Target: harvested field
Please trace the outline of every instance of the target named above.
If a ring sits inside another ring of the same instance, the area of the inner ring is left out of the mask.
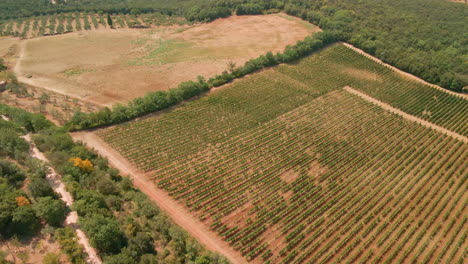
[[[282,65],[249,76],[216,90],[197,100],[190,101],[162,113],[96,131],[96,134],[142,171],[162,189],[183,205],[252,263],[466,263],[468,219],[466,213],[468,204],[467,175],[468,146],[464,139],[468,133],[468,100],[409,78],[339,43],[293,64]],[[360,95],[344,90],[345,86],[353,87]],[[440,131],[451,130],[462,137]],[[430,123],[419,124],[420,119]]]
[[[29,40],[25,40],[16,71],[20,80],[26,83],[90,101],[103,105],[109,106],[117,102],[127,102],[131,99],[142,96],[150,91],[165,90],[175,86],[183,81],[192,80],[201,75],[208,78],[227,69],[229,61],[239,65],[250,59],[270,51],[276,52],[283,50],[286,45],[292,44],[319,29],[296,19],[290,20],[284,15],[267,15],[265,16],[235,16],[210,23],[191,26],[174,26],[137,30],[124,29],[112,30],[101,27],[97,30]],[[26,79],[25,75],[33,75]]]

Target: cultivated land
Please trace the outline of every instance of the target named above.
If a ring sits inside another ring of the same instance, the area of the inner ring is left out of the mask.
[[[343,45],[334,45],[296,63],[276,67],[244,78],[200,98],[155,115],[94,132],[140,169],[162,189],[186,206],[192,213],[254,263],[465,263],[468,229],[466,210],[468,205],[467,178],[468,101],[402,75]],[[443,134],[444,128],[451,133]]]
[[[49,89],[85,100],[108,106],[118,102],[127,102],[131,99],[145,95],[149,91],[165,90],[174,87],[182,81],[193,80],[199,75],[210,77],[227,69],[230,61],[239,65],[268,51],[282,51],[286,45],[293,44],[319,29],[311,24],[280,14],[276,15],[231,17],[217,20],[208,24],[160,27],[149,29],[125,29],[113,30],[109,28],[27,40],[22,43],[18,62],[15,69],[20,81],[36,86]],[[26,75],[33,75],[28,79]]]

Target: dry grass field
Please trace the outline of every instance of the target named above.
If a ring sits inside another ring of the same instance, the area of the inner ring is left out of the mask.
[[[3,57],[7,55],[10,50],[10,48],[16,44],[18,44],[19,40],[18,38],[10,37],[0,37],[0,57]]]
[[[228,63],[233,62],[239,65],[250,59],[270,51],[282,51],[287,45],[295,43],[311,33],[320,29],[297,19],[280,14],[276,15],[231,17],[206,24],[160,27],[148,29],[104,29],[26,40],[22,43],[16,69],[19,80],[32,85],[42,87],[103,105],[109,106],[117,102],[127,102],[131,99],[141,96],[150,91],[163,90],[176,86],[180,82],[194,79],[198,76],[210,77],[227,69]]]

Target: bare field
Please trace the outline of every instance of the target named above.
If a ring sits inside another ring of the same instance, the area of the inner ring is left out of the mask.
[[[277,52],[320,29],[297,19],[291,19],[285,15],[273,15],[261,16],[235,16],[210,23],[191,26],[172,26],[149,29],[123,29],[115,30],[105,29],[27,40],[22,43],[18,62],[15,69],[20,81],[99,104],[109,106],[118,102],[127,102],[134,98],[142,96],[150,91],[163,90],[173,87],[183,81],[192,80],[201,75],[207,78],[226,70],[228,62],[233,62],[239,65],[250,59],[270,51]]]
[[[7,55],[11,47],[19,42],[19,40],[18,38],[10,37],[0,37],[0,57],[3,57]]]

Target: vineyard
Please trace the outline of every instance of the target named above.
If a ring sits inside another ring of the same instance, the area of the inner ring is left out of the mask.
[[[74,13],[67,13],[43,16],[33,17],[25,19],[21,19],[4,21],[0,21],[0,35],[8,35],[17,36],[23,38],[30,38],[51,35],[55,35],[79,31],[113,27],[114,28],[147,28],[155,26],[160,26],[178,24],[182,25],[188,23],[183,17],[172,17],[163,15],[159,13],[151,13],[139,15],[121,14],[109,14],[112,25],[108,25],[108,14],[102,13],[82,13],[76,12]]]
[[[255,74],[163,113],[96,131],[98,135],[130,161],[146,172],[158,185],[190,210],[253,263],[466,263],[468,226],[467,143],[395,115],[343,89],[348,86],[403,111],[464,136],[468,136],[467,100],[404,77],[343,45],[336,44],[294,64],[283,65]]]

